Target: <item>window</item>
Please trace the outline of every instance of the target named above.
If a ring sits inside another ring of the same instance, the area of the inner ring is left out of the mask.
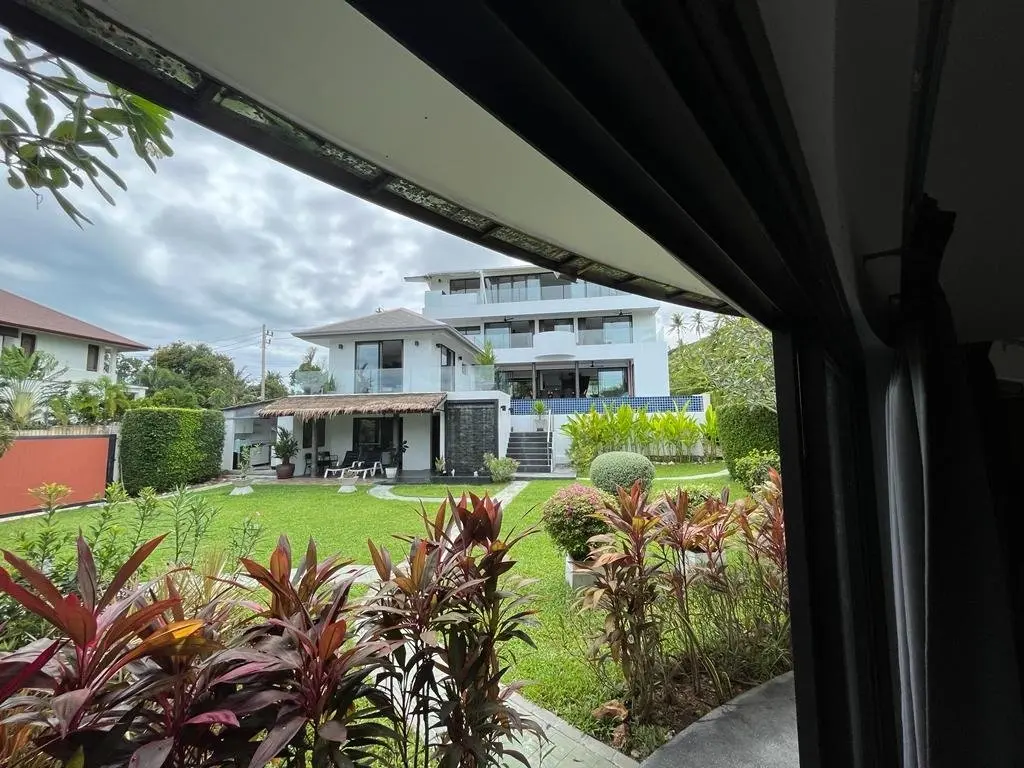
[[[465,294],[478,292],[480,287],[480,278],[467,278],[465,279],[454,279],[450,281],[449,290],[450,294]]]
[[[554,331],[571,333],[575,332],[574,322],[572,318],[563,318],[559,319],[540,319],[540,332],[550,332]]]
[[[403,391],[403,343],[401,339],[376,342],[356,342],[355,363],[355,393],[399,392]]]
[[[505,275],[486,278],[488,297],[488,301],[494,303],[523,301],[540,299],[541,295],[540,282],[540,275],[534,274],[524,274],[520,275]]]
[[[97,345],[89,344],[87,348],[87,353],[86,370],[94,372],[99,370],[100,347]]]
[[[580,388],[586,397],[616,397],[628,395],[628,377],[627,368],[588,369],[581,368],[579,373],[580,379]]]
[[[528,320],[512,321],[489,323],[484,324],[484,332],[485,340],[491,341],[495,348],[527,348],[533,346],[533,322]]]
[[[508,385],[508,391],[512,398],[534,398],[534,383],[533,372],[530,370],[501,370]]]
[[[578,343],[582,345],[621,343],[632,343],[632,317],[627,315],[622,316],[588,317],[579,319],[579,338]]]
[[[576,397],[575,369],[561,369],[559,370],[538,370],[539,386],[538,396],[547,399]]]
[[[318,449],[324,448],[326,444],[326,419],[322,418],[314,420],[303,420],[303,429],[302,448],[312,448],[314,423],[316,431],[316,441]]]
[[[553,274],[544,274],[539,276],[540,294],[540,298],[546,300],[573,298],[573,282],[557,276]]]
[[[36,349],[37,338],[35,334],[27,333],[22,333],[20,343],[21,348],[26,355],[30,355],[34,353]]]
[[[455,354],[453,350],[441,344],[439,351],[440,353],[440,363],[442,367],[455,366]]]
[[[387,417],[383,418],[353,418],[353,450],[358,456],[362,456],[392,449],[394,445],[395,417]]]

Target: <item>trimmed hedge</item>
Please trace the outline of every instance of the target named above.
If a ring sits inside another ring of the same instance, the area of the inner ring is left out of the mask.
[[[779,449],[778,440],[779,436],[777,414],[765,408],[748,409],[740,406],[724,406],[717,409],[720,440],[723,457],[731,475],[736,476],[736,461],[754,451],[769,451],[777,453]]]
[[[646,457],[637,453],[621,451],[615,451],[602,454],[595,458],[591,464],[589,474],[591,480],[596,487],[615,496],[618,487],[628,490],[632,487],[635,481],[640,480],[643,491],[648,492],[652,485],[655,474],[654,464]]]
[[[123,484],[129,493],[135,494],[144,487],[150,487],[159,492],[167,491],[181,484],[196,484],[210,479],[219,475],[224,433],[224,420],[221,412],[196,409],[170,408],[141,408],[126,412],[121,429],[120,465]]]

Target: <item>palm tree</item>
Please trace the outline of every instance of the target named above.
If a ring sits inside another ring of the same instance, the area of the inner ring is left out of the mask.
[[[13,446],[14,440],[14,435],[11,430],[4,422],[0,421],[0,458]]]
[[[675,334],[677,339],[677,347],[681,342],[681,335],[686,326],[686,321],[682,313],[676,312],[671,315],[669,326],[670,332]]]
[[[0,386],[0,417],[4,418],[14,429],[27,429],[32,428],[44,421],[47,413],[47,404],[52,396],[48,382],[37,379],[11,380]]]
[[[691,317],[689,325],[690,328],[696,336],[701,337],[713,326],[708,323],[703,312],[695,311]]]

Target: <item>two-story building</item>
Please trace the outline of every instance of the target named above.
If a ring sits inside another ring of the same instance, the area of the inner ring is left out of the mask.
[[[297,332],[296,337],[328,349],[328,362],[321,393],[294,395],[269,403],[229,409],[224,461],[227,469],[238,447],[262,438],[282,426],[292,430],[301,445],[296,462],[299,474],[318,474],[326,462],[342,460],[346,454],[380,457],[386,465],[400,462],[405,479],[428,476],[438,458],[462,477],[482,470],[484,453],[518,458],[522,472],[546,472],[564,463],[568,444],[559,427],[574,413],[626,403],[653,411],[685,408],[702,417],[703,399],[669,397],[667,348],[655,329],[657,302],[580,281],[571,282],[549,272],[521,267],[408,278],[428,282],[424,314],[398,308]],[[544,417],[535,415],[536,402],[543,403]],[[486,358],[487,341],[494,350],[494,360]]]
[[[67,368],[67,379],[72,383],[95,380],[103,376],[117,381],[117,356],[122,353],[149,349],[145,345],[4,290],[0,290],[0,347],[19,346],[27,353],[46,352],[54,356],[61,365]]]

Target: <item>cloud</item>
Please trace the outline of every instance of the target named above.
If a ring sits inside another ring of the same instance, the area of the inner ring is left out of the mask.
[[[159,161],[155,175],[123,144],[124,154],[112,163],[128,185],[127,193],[113,188],[117,206],[109,206],[93,190],[72,190],[70,197],[94,223],[83,230],[74,225],[50,197],[0,187],[0,283],[9,290],[153,346],[179,339],[208,342],[254,374],[259,368],[259,329],[263,323],[276,332],[267,356],[269,368],[288,372],[295,366],[306,344],[290,337],[290,331],[371,313],[377,306],[422,309],[422,287],[402,280],[406,275],[451,268],[475,268],[513,264],[513,260],[385,210],[321,183],[179,117],[173,121],[175,155]],[[0,78],[0,97],[19,104],[20,82],[6,75]]]

